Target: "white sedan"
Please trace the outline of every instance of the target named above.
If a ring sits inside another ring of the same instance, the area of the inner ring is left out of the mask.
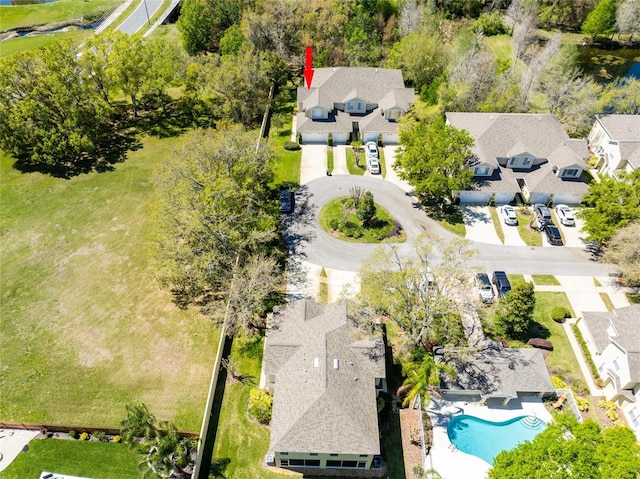
[[[518,217],[517,219],[515,208],[506,204],[505,206],[498,208],[500,215],[503,219],[504,223],[508,225],[513,225],[518,226]]]
[[[567,226],[575,226],[575,219],[573,213],[570,208],[566,205],[563,204],[559,204],[555,207],[555,211],[561,224]]]

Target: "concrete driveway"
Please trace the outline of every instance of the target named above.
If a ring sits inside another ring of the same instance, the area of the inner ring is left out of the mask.
[[[393,168],[393,164],[395,163],[396,153],[400,147],[396,145],[389,145],[384,147],[384,158],[386,170],[385,180],[390,182],[394,184],[399,187],[406,192],[411,192],[413,189],[409,183],[399,178],[397,174]]]
[[[584,224],[584,220],[579,218],[575,218],[575,226],[566,226],[561,224],[559,220],[556,223],[560,229],[564,238],[565,242],[565,246],[570,247],[574,247],[585,248],[585,241],[582,239],[588,235],[582,231]],[[576,210],[572,209],[575,217]]]
[[[327,166],[327,146],[323,144],[321,145],[302,145],[301,163],[300,184],[303,185],[317,178],[326,176]]]
[[[505,224],[498,210],[498,216],[500,218],[502,230],[504,234],[504,245],[522,246],[526,246],[526,243],[522,239],[519,234],[517,226]],[[496,207],[498,209],[501,207]]]
[[[489,208],[488,206],[477,206],[465,205],[460,207],[466,229],[465,239],[472,241],[501,245],[503,244],[498,237],[494,227]]]
[[[348,175],[349,173],[347,166],[346,157],[346,145],[336,145],[333,149],[333,153],[334,165],[332,175]]]

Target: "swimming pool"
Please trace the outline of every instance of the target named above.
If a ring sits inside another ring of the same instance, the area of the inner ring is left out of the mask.
[[[545,422],[534,416],[519,416],[503,422],[492,422],[468,415],[462,415],[452,418],[447,427],[447,433],[450,440],[458,450],[477,456],[492,465],[494,460],[501,451],[513,449],[516,445],[525,441],[530,441],[548,426]]]

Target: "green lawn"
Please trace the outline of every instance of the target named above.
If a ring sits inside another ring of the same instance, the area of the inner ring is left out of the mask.
[[[503,225],[498,215],[496,207],[491,206],[489,209],[493,224],[497,235],[501,242],[504,243],[505,236],[503,229]]]
[[[466,234],[466,229],[460,208],[456,206],[445,206],[444,210],[438,207],[425,207],[425,211],[429,217],[436,221],[439,225],[452,233],[464,238]]]
[[[532,277],[534,284],[539,285],[560,285],[560,282],[552,275],[532,275]]]
[[[29,444],[29,450],[20,454],[0,475],[0,479],[37,479],[43,471],[68,475],[87,477],[94,479],[138,479],[140,475],[137,466],[145,457],[130,449],[126,445],[113,443],[56,439],[33,439]]]
[[[520,236],[528,246],[542,246],[542,235],[537,231],[529,227],[532,213],[530,210],[523,208],[516,209],[516,214],[518,218],[518,226],[517,226]]]
[[[489,49],[495,56],[497,61],[501,62],[505,62],[510,61],[511,57],[512,44],[510,35],[498,35],[485,37],[486,43]]]
[[[52,3],[9,6],[0,6],[0,31],[5,31],[20,27],[38,26],[67,20],[84,18],[87,19],[97,19],[110,10],[118,6],[122,0],[58,0]]]
[[[386,177],[387,166],[386,165],[384,152],[384,148],[380,148],[378,149],[379,153],[379,159],[381,168],[381,172],[382,179]]]
[[[327,150],[327,169],[330,173],[333,172],[334,166],[334,155],[333,148],[329,147]]]
[[[334,231],[330,226],[333,220],[337,221],[339,225],[343,222],[341,213],[343,201],[350,197],[345,196],[334,199],[326,204],[321,210],[319,214],[319,223],[326,232],[342,240],[346,241],[363,243],[398,242],[405,242],[406,236],[403,231],[401,236],[386,237],[394,231],[394,219],[386,210],[376,203],[376,213],[373,225],[365,228],[354,213],[349,214],[348,222],[358,227],[352,228],[362,233],[360,237],[350,237],[338,230]]]
[[[613,304],[608,294],[606,293],[600,293],[600,296],[606,307],[608,311],[612,311],[615,309]]]
[[[94,34],[89,30],[71,30],[73,31],[19,37],[3,40],[0,47],[0,57],[8,56],[19,52],[36,49],[44,46],[56,41],[61,41],[70,40],[76,44],[80,43]]]
[[[146,138],[139,149],[111,171],[81,175],[69,180],[54,178],[37,173],[22,174],[12,168],[12,159],[5,154],[0,154],[0,190],[2,198],[0,225],[2,275],[0,279],[0,350],[3,354],[0,375],[0,416],[3,420],[105,426],[116,426],[124,414],[126,404],[133,401],[144,401],[159,420],[173,420],[180,429],[198,431],[208,388],[210,373],[218,339],[218,331],[207,318],[192,310],[182,310],[173,304],[171,294],[158,286],[148,251],[150,229],[149,210],[152,197],[151,178],[159,165],[170,158],[181,138],[158,139]]]
[[[221,410],[213,456],[213,464],[220,470],[221,474],[213,477],[221,477],[237,479],[250,479],[257,478],[272,479],[288,477],[263,469],[261,464],[269,447],[269,429],[249,419],[247,413],[250,390],[258,383],[259,379],[263,349],[263,339],[250,339],[243,336],[237,336],[233,342],[231,357],[238,362],[238,373],[249,379],[243,382],[227,383]]]
[[[269,143],[277,158],[273,164],[274,178],[274,186],[285,185],[295,186],[299,185],[300,179],[301,157],[301,150],[293,151],[284,150],[284,145],[286,141],[290,141],[291,130],[287,128],[285,129],[271,132],[269,136]]]
[[[346,157],[347,167],[349,174],[354,175],[364,175],[366,168],[366,161],[364,149],[360,155],[359,167],[355,165],[355,156],[352,148],[348,147],[346,149]]]
[[[626,296],[630,304],[640,304],[640,293],[626,293]]]

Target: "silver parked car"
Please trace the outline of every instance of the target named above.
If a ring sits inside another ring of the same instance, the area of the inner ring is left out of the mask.
[[[516,211],[514,207],[507,205],[498,208],[500,216],[501,216],[505,224],[517,226],[518,224],[518,219],[516,215]]]
[[[365,147],[365,151],[367,159],[368,158],[378,158],[378,151],[377,146],[375,142],[368,142],[364,145]]]
[[[492,303],[494,299],[494,292],[488,276],[486,273],[477,273],[475,277],[475,283],[480,299],[484,303]]]
[[[561,224],[567,226],[575,226],[575,219],[573,213],[570,208],[566,205],[562,204],[558,204],[555,208],[556,214]]]

